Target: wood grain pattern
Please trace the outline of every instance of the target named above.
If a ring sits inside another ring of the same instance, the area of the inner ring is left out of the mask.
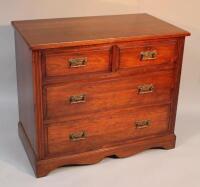
[[[26,132],[27,135],[35,153],[37,153],[37,147],[36,138],[37,140],[36,133],[35,123],[34,104],[34,93],[33,89],[34,89],[33,83],[33,79],[32,74],[33,76],[32,61],[32,51],[30,50],[29,49],[24,41],[21,37],[17,32],[15,32],[15,36],[16,60],[17,80],[18,98],[19,116],[19,120],[22,125],[23,123],[23,127]]]
[[[167,41],[160,42],[162,41],[146,42],[147,43],[141,42],[136,42],[125,44],[121,44],[119,45],[120,51],[120,69],[130,68],[139,67],[150,65],[160,64],[167,63],[174,63],[177,57],[176,44],[176,40],[167,40]],[[147,51],[155,51],[157,52],[156,59],[150,60],[141,60],[141,52],[145,52]]]
[[[170,102],[172,90],[174,86],[173,83],[173,71],[167,71],[165,72],[158,72],[150,73],[145,75],[141,75],[119,79],[109,80],[97,82],[88,82],[76,84],[72,83],[67,83],[69,84],[47,86],[45,91],[46,95],[46,103],[44,99],[44,105],[46,105],[45,115],[47,120],[52,118],[67,117],[74,115],[78,116],[84,114],[107,110],[114,108],[124,107],[136,105],[144,105],[157,103],[164,102]],[[152,93],[142,94],[138,94],[138,87],[147,84],[153,84],[155,89]],[[70,104],[70,97],[73,96],[80,95],[83,94],[86,96],[86,101],[83,103]]]
[[[107,147],[112,146],[123,141],[136,138],[146,137],[154,134],[165,133],[169,130],[169,119],[170,105],[165,105],[163,106],[150,107],[140,108],[136,108],[120,109],[112,111],[103,112],[92,115],[91,114],[89,118],[85,118],[77,120],[69,121],[65,123],[58,123],[50,125],[47,129],[48,143],[47,141],[48,150],[48,154],[55,154],[57,153],[69,155],[76,154],[87,151],[98,149],[103,147]],[[86,138],[81,140],[73,141],[69,140],[69,135],[73,133],[77,133],[83,131],[86,133]],[[150,120],[150,124],[148,127],[137,129],[135,122],[143,120]]]
[[[43,115],[42,94],[42,62],[41,64],[42,56],[41,51],[33,51],[32,57],[33,63],[32,62],[33,73],[32,77],[33,79],[34,97],[34,106],[35,122],[35,126],[37,137],[36,141],[37,147],[38,152],[37,159],[44,159],[44,132],[43,119]]]
[[[69,76],[75,74],[79,74],[95,72],[108,72],[111,70],[110,55],[111,46],[102,46],[97,48],[95,47],[87,47],[82,49],[78,48],[64,50],[60,50],[56,52],[54,50],[53,52],[49,51],[44,54],[45,55],[46,71],[46,75],[47,77],[58,76],[62,76],[66,75]],[[83,66],[77,67],[70,67],[69,60],[70,59],[79,59],[81,58],[85,58],[87,59],[87,63]]]
[[[110,157],[114,158],[113,156],[120,158],[131,156],[139,152],[152,148],[156,148],[171,149],[175,147],[175,143],[176,137],[174,134],[167,134],[165,135],[146,138],[136,140],[130,140],[114,146],[91,151],[73,155],[66,155],[52,158],[48,158],[40,160],[37,161],[33,150],[25,133],[25,132],[20,124],[19,125],[19,135],[26,151],[35,173],[36,177],[42,177],[46,176],[49,172],[59,167],[69,165],[83,165],[94,164],[99,162],[106,157]]]
[[[183,57],[184,49],[185,38],[184,37],[180,37],[177,44],[178,52],[178,58],[176,64],[176,68],[174,70],[174,82],[176,86],[174,92],[173,91],[172,101],[171,116],[170,121],[171,119],[170,125],[171,123],[171,132],[174,132],[175,124],[176,120],[177,106],[178,102],[178,98],[180,83],[181,73]]]
[[[179,28],[154,17],[147,14],[130,14],[128,15],[100,16],[87,17],[81,18],[70,18],[50,19],[38,20],[16,21],[12,22],[13,26],[19,31],[25,40],[32,49],[39,49],[54,48],[72,46],[76,46],[98,44],[117,42],[149,39],[168,38],[175,37],[186,36],[191,34]]]
[[[26,133],[22,123],[20,121],[18,124],[18,131],[19,137],[21,140],[25,150],[30,162],[33,169],[36,174],[38,168],[37,165],[37,158],[38,156],[36,154],[35,150],[34,150],[32,145],[30,141],[30,137],[29,139],[28,136]]]
[[[162,63],[164,64],[159,64],[143,66],[136,67],[128,69],[129,68],[123,69],[119,69],[116,71],[108,72],[104,72],[81,74],[76,74],[69,76],[61,76],[51,77],[45,78],[45,75],[43,75],[43,86],[54,85],[68,84],[73,82],[75,84],[84,83],[88,81],[104,81],[110,79],[121,79],[122,77],[139,76],[137,75],[147,74],[151,72],[161,72],[169,70],[174,70],[175,66],[175,63]]]
[[[12,22],[15,29],[17,76],[19,103],[19,117],[20,121],[18,125],[19,134],[30,161],[37,177],[46,176],[51,170],[64,165],[94,164],[106,157],[126,157],[149,148],[160,148],[169,149],[174,148],[176,138],[174,131],[178,98],[185,36],[191,35],[190,33],[147,14],[139,14],[135,15],[105,16],[96,17],[51,19],[46,20],[16,21]],[[75,68],[69,67],[68,61],[75,58],[87,59],[87,65]],[[83,94],[78,100],[86,98],[86,102],[70,104],[71,96],[79,96]],[[139,89],[149,92],[145,94],[139,94]],[[143,59],[147,56],[149,60]]]

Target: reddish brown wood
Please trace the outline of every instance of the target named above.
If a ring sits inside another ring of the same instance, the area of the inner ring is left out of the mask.
[[[185,39],[186,38],[182,37],[180,38],[179,39],[177,44],[178,52],[178,58],[176,64],[176,68],[174,70],[174,82],[176,86],[174,91],[173,93],[172,100],[171,115],[171,119],[170,117],[171,121],[170,123],[171,125],[171,132],[174,132],[176,118],[177,106],[178,102],[178,98],[180,82],[181,74],[182,64],[184,48]]]
[[[135,76],[144,74],[148,74],[150,72],[160,72],[169,70],[173,70],[175,66],[175,63],[164,63],[162,64],[157,64],[153,65],[141,66],[133,68],[120,69],[120,70],[113,72],[104,72],[81,74],[76,74],[69,76],[60,76],[44,78],[46,77],[44,75],[43,80],[43,85],[63,84],[64,83],[66,84],[74,82],[73,83],[75,84],[85,82],[87,82],[87,80],[94,81],[102,81],[111,79],[115,79],[130,76]]]
[[[121,44],[119,45],[120,49],[120,69],[130,68],[139,67],[150,65],[153,65],[167,63],[171,63],[175,62],[177,56],[176,45],[176,40],[169,40],[161,42],[159,41],[149,42],[137,42]],[[156,51],[157,53],[156,59],[150,60],[146,60],[142,61],[141,58],[140,54],[141,52],[145,52],[148,51]]]
[[[19,134],[37,177],[45,176],[52,170],[63,165],[82,164],[93,164],[108,156],[126,157],[149,148],[161,148],[170,149],[175,147],[175,139],[174,130],[184,44],[185,37],[190,34],[185,31],[146,14],[136,15],[106,16],[96,17],[22,21],[12,22],[15,28],[15,32],[19,105]],[[88,61],[86,66],[70,68],[68,62],[69,58],[79,58],[86,57]],[[154,84],[154,89],[152,93],[138,94],[138,85]],[[69,102],[70,96],[80,95],[86,93],[86,102],[73,104]],[[141,61],[141,52],[156,51],[157,55],[155,59]],[[86,132],[86,138],[75,141],[70,140],[70,135],[76,133]],[[135,121],[150,120],[150,125],[145,128],[136,129]]]
[[[40,51],[33,51],[32,59],[33,73],[32,78],[33,76],[33,80],[34,98],[34,103],[35,121],[35,126],[37,137],[36,141],[38,153],[37,156],[38,159],[44,159],[44,134],[43,117],[43,113],[42,98],[43,94],[42,93],[43,88],[42,87],[42,64],[41,59],[42,61],[42,55]]]
[[[28,138],[33,149],[36,153],[38,152],[37,147],[36,138],[37,140],[36,133],[35,123],[34,104],[34,94],[33,83],[33,79],[32,74],[33,76],[32,59],[32,51],[30,50],[29,49],[24,41],[21,37],[17,32],[15,32],[15,36],[16,42],[15,41],[16,55],[16,64],[17,74],[18,94],[19,118],[21,124],[23,124],[23,127],[26,132]]]
[[[107,45],[109,46],[97,47],[87,47],[82,49],[78,48],[74,48],[70,50],[58,50],[60,51],[50,50],[44,53],[45,58],[44,60],[46,64],[46,69],[45,73],[47,77],[62,76],[66,75],[69,76],[75,74],[79,74],[95,72],[106,72],[110,71],[111,67],[110,62],[110,50],[111,46]],[[80,58],[87,58],[87,62],[85,66],[75,67],[70,67],[69,60],[70,59],[77,59]]]
[[[19,122],[18,125],[18,133],[21,140],[23,144],[25,150],[27,154],[32,167],[35,173],[36,173],[37,169],[37,156],[35,150],[34,150],[30,141],[30,138],[28,138],[28,135],[27,135],[25,130],[21,122]]]
[[[84,118],[63,123],[59,123],[51,124],[47,129],[48,142],[47,143],[47,154],[53,155],[57,154],[61,154],[70,155],[97,149],[104,147],[104,148],[118,144],[121,142],[131,139],[139,138],[157,134],[162,133],[167,133],[169,128],[169,119],[170,105],[162,105],[162,106],[138,108],[131,108],[114,110],[92,114],[88,118]],[[69,135],[73,133],[77,133],[83,131],[86,133],[86,138],[78,141],[73,141],[69,139]],[[150,120],[150,126],[139,129],[137,128],[135,122],[144,120]]]
[[[51,119],[61,117],[68,117],[72,115],[80,115],[90,113],[98,112],[120,107],[124,107],[136,105],[141,105],[154,104],[162,102],[170,102],[171,98],[171,93],[174,86],[173,83],[173,71],[161,71],[163,72],[146,73],[148,74],[127,77],[110,80],[90,82],[78,83],[76,84],[72,83],[57,85],[50,85],[45,88],[44,105],[46,105],[45,115],[45,119]],[[143,94],[138,94],[138,87],[147,84],[153,84],[154,88],[154,92]],[[86,97],[86,101],[84,103],[80,103],[70,104],[70,97],[73,96],[79,95],[83,93]]]
[[[115,156],[119,158],[122,158],[130,156],[147,149],[154,148],[172,149],[175,147],[175,143],[176,137],[174,134],[168,134],[160,136],[150,137],[141,139],[124,141],[124,142],[117,145],[111,146],[113,147],[101,148],[99,149],[72,155],[67,155],[56,157],[43,159],[36,162],[37,163],[34,162],[35,158],[33,151],[32,151],[27,139],[22,128],[19,128],[19,134],[22,141],[26,150],[30,160],[33,162],[33,166],[35,173],[36,177],[42,177],[46,176],[49,172],[57,168],[58,167],[69,165],[84,165],[93,164],[97,163],[106,157]]]
[[[54,48],[71,46],[75,46],[96,44],[111,43],[115,42],[128,41],[150,39],[167,38],[183,36],[189,35],[189,33],[179,28],[154,17],[147,14],[130,14],[128,15],[102,16],[87,17],[81,18],[68,18],[52,19],[21,21],[16,21],[12,22],[13,25],[24,38],[25,40],[32,49],[39,49]]]
[[[118,46],[117,45],[113,45],[112,50],[111,61],[112,69],[111,67],[112,71],[113,72],[114,72],[118,71],[119,67],[120,59],[120,50]]]

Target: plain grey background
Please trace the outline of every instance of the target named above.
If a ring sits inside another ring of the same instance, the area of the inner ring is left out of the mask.
[[[72,186],[76,187],[117,186],[141,186],[164,187],[179,186],[186,187],[190,186],[195,187],[199,187],[200,183],[200,107],[200,49],[199,45],[200,39],[200,13],[199,9],[200,3],[198,0],[183,1],[179,0],[174,1],[170,0],[95,0],[59,0],[55,1],[47,0],[36,0],[32,1],[28,0],[0,0],[0,186],[6,187],[15,186],[46,186]],[[92,166],[72,167],[63,167],[52,172],[45,178],[36,179],[17,134],[18,110],[17,103],[16,74],[15,63],[14,40],[13,31],[10,25],[10,20],[18,20],[44,18],[96,15],[137,13],[146,12],[175,24],[191,32],[192,36],[186,39],[186,42],[179,100],[176,126],[177,144],[176,149],[168,151],[162,150],[149,150],[131,157],[124,159],[105,159],[100,163]]]

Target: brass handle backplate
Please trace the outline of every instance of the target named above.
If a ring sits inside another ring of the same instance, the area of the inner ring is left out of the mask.
[[[140,53],[140,60],[142,61],[149,60],[153,60],[157,58],[157,51],[155,50],[151,51],[144,51]]]
[[[146,84],[138,86],[138,94],[143,94],[150,93],[154,91],[154,85],[152,84]]]
[[[79,58],[71,58],[68,60],[69,64],[70,67],[73,68],[84,66],[86,66],[87,62],[87,57],[83,57]]]
[[[81,103],[86,102],[86,95],[84,94],[80,94],[82,95],[70,96],[70,100],[69,98],[71,104]]]
[[[81,132],[72,133],[69,135],[69,139],[72,141],[76,141],[81,140],[86,138],[87,136],[85,131],[81,131]]]
[[[151,122],[150,120],[144,120],[140,121],[136,121],[135,124],[136,128],[141,129],[141,128],[145,128],[150,126]]]

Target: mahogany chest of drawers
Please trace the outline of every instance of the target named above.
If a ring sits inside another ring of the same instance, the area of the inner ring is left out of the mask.
[[[45,176],[50,171],[58,167],[66,165],[93,164],[108,156],[126,157],[149,148],[159,148],[170,149],[175,147],[174,129],[184,44],[185,37],[190,35],[190,33],[147,14],[136,14],[134,15],[106,16],[92,17],[18,21],[11,22],[15,29],[17,76],[19,103],[19,134],[37,177]]]

